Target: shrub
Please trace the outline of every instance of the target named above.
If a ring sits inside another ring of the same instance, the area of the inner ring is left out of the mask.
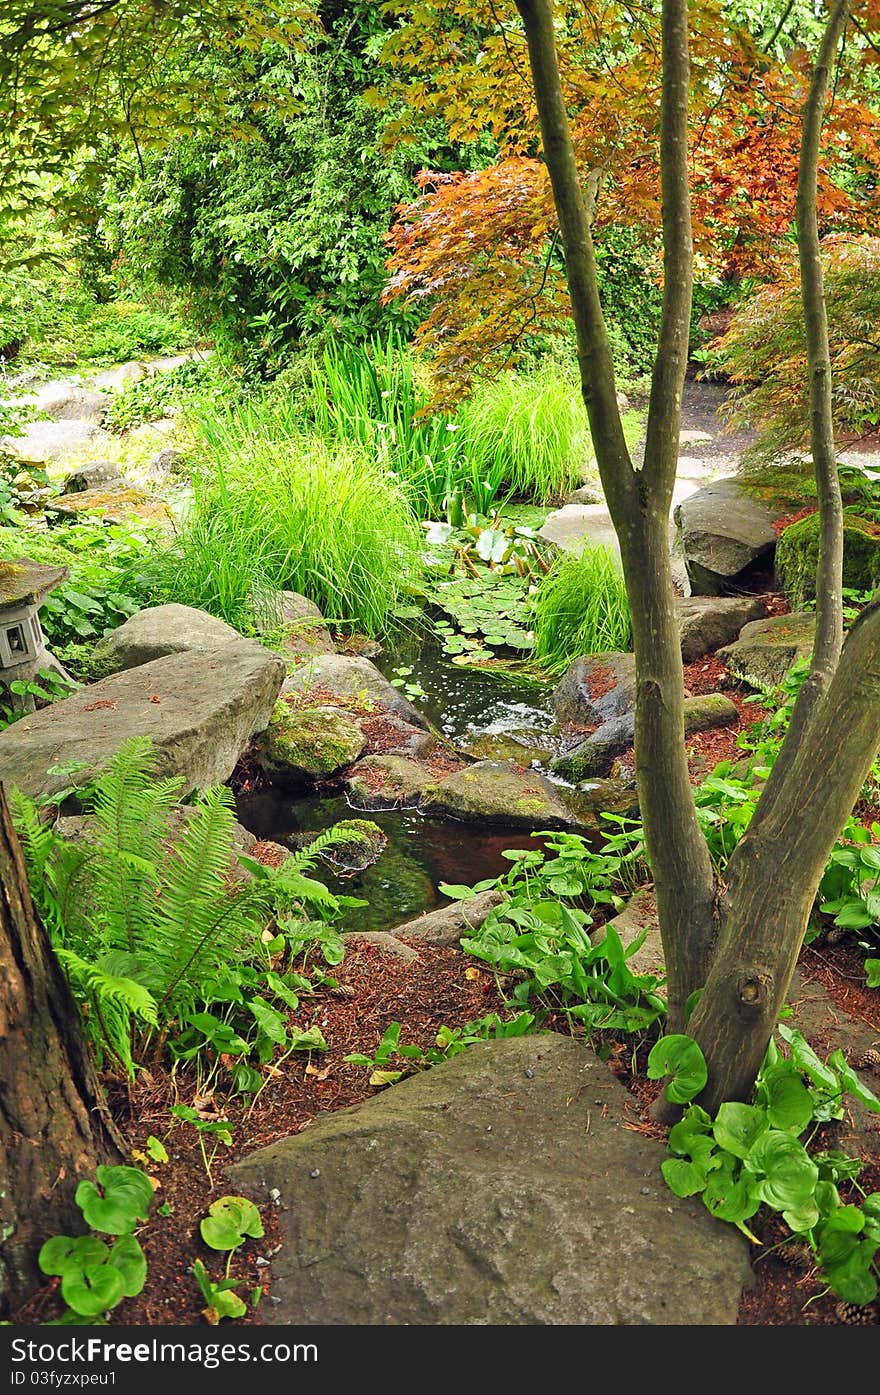
[[[778,541],[775,562],[777,578],[791,606],[797,610],[807,601],[815,598],[816,571],[818,559],[820,520],[817,511],[783,529]],[[860,516],[857,510],[849,508],[844,511],[844,547],[843,586],[859,592],[871,591],[880,584],[880,523]]]
[[[536,662],[551,673],[561,672],[575,659],[581,656],[611,651],[627,651],[631,646],[630,616],[623,578],[617,559],[607,547],[588,548],[581,556],[561,554],[538,585],[533,600],[535,642],[533,656]]]

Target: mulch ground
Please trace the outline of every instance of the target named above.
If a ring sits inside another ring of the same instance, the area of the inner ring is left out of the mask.
[[[389,1022],[401,1022],[401,1040],[431,1047],[440,1025],[455,1027],[503,1007],[494,977],[458,950],[419,946],[419,959],[406,963],[365,941],[353,941],[336,973],[340,985],[302,1000],[297,1026],[319,1025],[328,1045],[327,1052],[289,1056],[255,1097],[227,1094],[228,1076],[221,1068],[212,1090],[200,1095],[198,1082],[184,1072],[144,1071],[131,1089],[118,1080],[105,1080],[114,1112],[132,1147],[132,1160],[152,1173],[157,1190],[157,1207],[139,1235],[148,1260],[148,1281],[142,1293],[114,1310],[112,1321],[129,1325],[201,1325],[206,1321],[191,1266],[200,1258],[216,1281],[224,1275],[225,1258],[203,1244],[197,1224],[214,1198],[234,1190],[227,1167],[252,1151],[307,1128],[318,1115],[359,1103],[374,1095],[367,1068],[344,1062],[346,1053],[373,1054]],[[879,1304],[853,1312],[825,1291],[806,1250],[787,1244],[782,1222],[771,1216],[754,1227],[761,1243],[752,1252],[754,1285],[742,1295],[739,1325],[859,1325],[880,1323]],[[864,988],[863,954],[850,937],[834,945],[820,942],[801,951],[800,968],[805,981],[818,980],[843,1011],[880,1030],[880,992]],[[720,760],[742,758],[738,735],[764,715],[759,705],[746,701],[748,689],[730,682],[718,661],[710,656],[685,667],[685,683],[689,694],[725,691],[739,710],[737,725],[693,736],[688,744],[692,776],[696,783]],[[236,1251],[229,1271],[249,1305],[244,1324],[260,1324],[271,1304],[271,1261],[281,1243],[279,1216],[271,1205],[262,1209],[265,1234]],[[647,1136],[662,1139],[663,1133],[647,1112],[661,1086],[645,1077],[646,1047],[639,1050],[633,1071],[632,1039],[611,1043],[609,1065],[640,1105],[641,1121],[632,1125]],[[169,1107],[178,1102],[227,1120],[234,1142],[210,1155],[210,1181],[193,1126],[172,1120]],[[43,1323],[62,1310],[57,1280],[50,1280],[13,1319],[18,1324]],[[868,1191],[880,1189],[880,1164],[869,1158],[858,1181]],[[150,1134],[164,1141],[170,1160],[164,1164],[148,1162],[146,1150]],[[381,751],[386,735],[377,718],[369,746]],[[784,606],[770,600],[770,613],[784,613]],[[265,860],[282,853],[267,843]]]

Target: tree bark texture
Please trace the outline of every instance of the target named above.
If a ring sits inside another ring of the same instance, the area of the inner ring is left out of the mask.
[[[77,1009],[31,900],[20,848],[0,785],[0,1317],[13,1313],[41,1280],[36,1261],[42,1242],[52,1234],[82,1231],[84,1223],[73,1198],[77,1183],[103,1161],[119,1160],[116,1139],[81,1032]]]
[[[635,471],[623,438],[609,342],[601,307],[590,226],[565,107],[555,43],[552,0],[517,0],[527,37],[544,150],[560,224],[578,343],[582,386],[602,484],[620,545],[632,621],[637,680],[635,728],[636,770],[648,855],[654,880],[666,959],[670,1030],[681,1030],[685,1000],[705,980],[716,933],[714,876],[706,845],[698,824],[684,745],[683,677],[668,545],[669,513],[677,466],[682,394],[687,359],[692,283],[692,255],[688,179],[687,130],[689,67],[686,0],[666,0],[663,17],[664,63],[661,145],[665,280],[659,346],[652,382],[643,468]]]

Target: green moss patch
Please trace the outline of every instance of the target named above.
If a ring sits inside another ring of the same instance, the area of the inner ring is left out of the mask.
[[[776,552],[776,577],[791,606],[798,610],[804,602],[814,598],[819,545],[820,520],[817,512],[802,519],[785,529],[780,536]],[[860,591],[872,590],[880,581],[880,525],[859,515],[853,508],[844,511],[844,549],[843,582],[845,587]]]

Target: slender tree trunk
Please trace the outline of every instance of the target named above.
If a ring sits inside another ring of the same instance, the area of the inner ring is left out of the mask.
[[[834,679],[814,709],[791,763],[785,785],[758,837],[743,837],[728,865],[729,885],[724,912],[722,934],[705,987],[687,1029],[700,1044],[710,1066],[709,1083],[699,1102],[712,1112],[726,1099],[748,1100],[792,976],[818,885],[837,837],[853,807],[880,744],[880,599],[865,608],[847,638]]]
[[[756,836],[775,808],[780,791],[787,783],[787,774],[816,703],[828,689],[839,661],[843,635],[842,577],[843,569],[843,511],[834,438],[830,352],[817,207],[818,166],[823,122],[832,64],[847,23],[849,0],[835,0],[821,44],[804,109],[798,177],[797,204],[798,247],[810,392],[810,439],[820,518],[819,550],[816,583],[817,610],[815,639],[809,674],[802,685],[791,718],[788,734],[753,820],[752,837]]]
[[[77,1009],[31,900],[18,841],[10,820],[5,796],[0,785],[0,1316],[14,1312],[41,1279],[35,1260],[42,1242],[52,1234],[82,1230],[82,1218],[73,1200],[77,1182],[103,1161],[119,1160],[118,1141],[110,1123],[80,1029]]]
[[[841,651],[841,512],[831,420],[830,367],[816,216],[816,168],[830,66],[846,22],[848,5],[835,0],[804,112],[804,142],[799,179],[798,220],[810,371],[813,450],[822,514],[817,641],[811,674],[793,724],[749,830],[728,864],[726,885],[717,886],[696,816],[683,736],[681,659],[668,552],[668,518],[677,460],[682,388],[688,339],[692,262],[688,183],[687,117],[689,73],[686,0],[663,0],[663,95],[660,130],[665,282],[660,338],[652,383],[644,466],[634,470],[620,430],[612,362],[600,302],[589,218],[571,139],[556,51],[552,0],[516,0],[527,37],[544,150],[559,218],[578,342],[583,390],[603,486],[619,541],[632,617],[637,679],[636,738],[637,777],[648,852],[655,883],[668,978],[670,1030],[682,1030],[686,997],[697,987],[703,990],[688,1028],[704,1048],[710,1080],[702,1102],[712,1109],[726,1099],[747,1099],[788,986],[822,871],[880,744],[880,605],[869,607]]]
[[[714,875],[697,819],[684,746],[683,677],[669,553],[669,513],[677,467],[681,404],[689,336],[692,272],[687,155],[688,50],[686,0],[666,0],[664,7],[664,92],[661,120],[665,284],[659,348],[654,368],[643,469],[635,471],[624,440],[617,403],[611,352],[601,307],[590,223],[568,124],[556,50],[551,0],[516,0],[527,36],[544,150],[560,224],[578,344],[582,387],[603,488],[619,541],[632,620],[637,682],[636,711],[636,770],[647,849],[654,881],[666,958],[671,1030],[682,1028],[685,999],[705,980],[716,933]]]

